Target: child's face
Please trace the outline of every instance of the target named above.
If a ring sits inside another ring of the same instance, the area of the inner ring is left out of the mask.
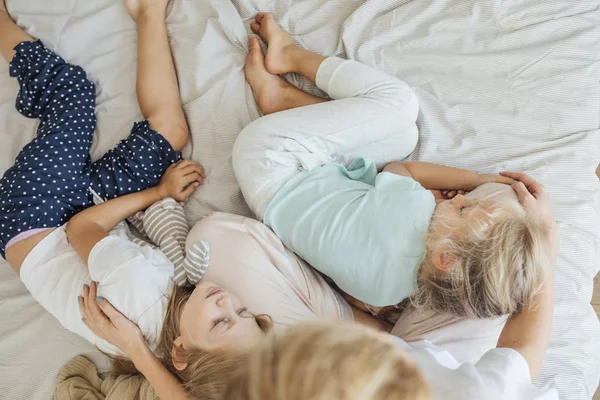
[[[476,202],[468,200],[464,195],[456,195],[453,199],[443,201],[436,206],[432,221],[432,222],[436,222],[436,220],[443,220],[444,224],[436,224],[436,234],[445,236],[450,234],[450,231],[464,224],[464,220],[475,217],[476,216],[478,207]]]
[[[215,348],[241,351],[247,350],[259,342],[264,335],[252,314],[248,312],[239,299],[211,282],[202,280],[196,287],[183,309],[180,322],[181,334],[184,348],[217,349]]]
[[[513,189],[509,185],[492,183],[488,183],[480,186],[466,195],[458,195],[452,199],[443,201],[437,205],[433,218],[444,218],[446,224],[438,228],[449,230],[446,232],[438,232],[438,234],[448,235],[449,231],[470,222],[476,222],[486,217],[486,205],[479,204],[481,200],[489,200],[495,203],[501,203],[507,205],[512,202],[516,207],[519,204],[518,199]],[[489,201],[483,204],[490,204]]]

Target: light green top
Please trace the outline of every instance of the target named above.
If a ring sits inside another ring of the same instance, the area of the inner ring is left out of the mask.
[[[378,173],[374,162],[359,157],[347,167],[341,164],[332,163],[298,175],[284,185],[270,203],[265,214],[264,221],[280,238],[284,244],[319,271],[333,279],[342,290],[365,303],[375,306],[384,306],[396,304],[415,293],[417,288],[416,276],[425,252],[424,241],[435,206],[434,196],[413,179],[386,172]]]

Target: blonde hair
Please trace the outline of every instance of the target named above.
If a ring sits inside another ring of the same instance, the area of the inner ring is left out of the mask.
[[[163,325],[158,346],[155,353],[163,365],[173,374],[179,378],[192,398],[206,400],[219,399],[225,389],[227,382],[243,357],[243,354],[237,354],[222,350],[214,350],[192,349],[187,352],[186,357],[187,367],[181,371],[174,367],[172,356],[172,347],[175,340],[180,334],[180,320],[183,308],[190,297],[195,287],[176,287],[172,292]],[[131,361],[123,357],[113,357],[111,375],[115,376],[139,373]],[[254,315],[257,323],[263,332],[268,333],[272,327],[271,317],[264,315]]]
[[[383,338],[382,334],[352,323],[313,323],[293,326],[281,337],[272,337],[250,353],[230,382],[224,395],[223,400],[315,400],[326,399],[349,400],[429,400],[429,391],[420,372],[399,346]]]
[[[426,254],[419,273],[419,291],[412,301],[417,307],[426,307],[442,313],[448,313],[462,317],[488,318],[517,313],[533,303],[533,299],[540,289],[545,276],[547,263],[543,238],[543,227],[528,217],[527,213],[520,205],[483,200],[479,203],[478,212],[482,212],[482,218],[466,220],[463,226],[449,226],[449,222],[442,217],[433,218],[426,241]],[[433,257],[435,253],[447,255],[453,262],[448,271],[442,271],[435,265]],[[439,227],[451,234],[445,236],[438,234]]]

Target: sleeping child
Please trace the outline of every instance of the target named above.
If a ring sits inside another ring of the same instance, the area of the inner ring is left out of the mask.
[[[200,376],[195,372],[219,363],[219,349],[242,350],[261,339],[270,328],[269,318],[252,315],[237,298],[209,281],[203,280],[197,286],[179,287],[173,284],[174,266],[161,251],[133,244],[122,230],[112,230],[125,218],[168,196],[182,202],[188,198],[203,181],[202,169],[193,162],[181,160],[180,152],[187,141],[188,134],[166,31],[165,12],[168,0],[126,0],[126,5],[138,28],[138,57],[137,94],[141,110],[147,120],[136,123],[130,135],[96,162],[91,163],[89,153],[96,125],[95,113],[95,89],[81,67],[69,64],[23,31],[11,20],[4,3],[0,0],[0,50],[10,65],[10,74],[18,79],[20,89],[16,103],[17,110],[26,117],[40,119],[37,135],[19,154],[14,164],[0,180],[0,253],[18,274],[34,298],[70,330],[82,336],[113,357],[123,355],[118,349],[93,333],[80,312],[81,299],[92,290],[114,303],[127,317],[135,321],[150,349],[166,360],[165,365],[185,380]],[[108,201],[93,207],[92,191]],[[114,366],[127,367],[126,360],[119,358]]]
[[[279,236],[284,244],[319,271],[328,276],[345,292],[376,314],[379,307],[395,305],[406,299],[440,312],[459,316],[486,318],[517,313],[532,302],[544,279],[546,261],[540,239],[544,228],[530,218],[515,196],[499,201],[489,199],[469,200],[462,194],[488,182],[512,184],[511,176],[484,174],[422,162],[396,162],[410,154],[416,146],[418,105],[417,97],[407,84],[358,62],[315,54],[298,46],[292,37],[278,26],[271,14],[260,13],[251,27],[269,46],[264,57],[257,39],[253,39],[245,75],[265,116],[253,122],[241,132],[234,146],[233,160],[234,170],[246,200],[257,216]],[[312,96],[288,84],[276,75],[295,71],[317,84],[333,101]]]

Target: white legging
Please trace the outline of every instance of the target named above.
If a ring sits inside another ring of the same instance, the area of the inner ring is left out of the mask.
[[[331,57],[326,59],[319,68],[316,79],[317,86],[328,94],[334,101],[297,108],[265,116],[252,122],[239,134],[233,149],[233,168],[246,201],[258,218],[262,220],[269,203],[282,186],[297,174],[332,161],[334,156],[343,155],[350,159],[361,156],[375,161],[379,167],[388,162],[405,158],[413,151],[419,138],[416,123],[418,112],[418,102],[414,93],[407,84],[382,72],[358,62]]]

